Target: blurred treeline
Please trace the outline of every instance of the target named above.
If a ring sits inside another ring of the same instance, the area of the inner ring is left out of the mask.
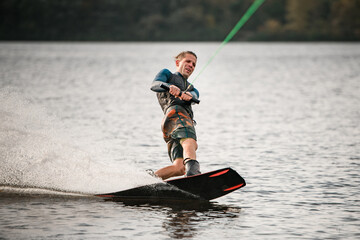
[[[222,41],[252,3],[252,0],[0,0],[0,40],[10,40],[95,41]],[[233,40],[288,41],[292,40],[301,41],[360,41],[360,0],[267,0],[249,20]]]

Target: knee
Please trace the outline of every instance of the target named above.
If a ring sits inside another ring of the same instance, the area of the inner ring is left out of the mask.
[[[185,167],[183,167],[179,169],[178,172],[179,175],[185,175]]]
[[[174,164],[176,171],[175,169],[176,173],[174,173],[178,176],[186,174],[185,173],[185,165],[183,164],[183,160],[182,158],[178,158],[173,164]]]
[[[176,175],[180,176],[185,174],[185,167],[182,163],[182,166],[178,166],[176,170],[176,172],[177,170]]]

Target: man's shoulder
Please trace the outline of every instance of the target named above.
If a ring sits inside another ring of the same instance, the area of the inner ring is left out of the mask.
[[[173,74],[170,70],[166,69],[162,69],[158,74],[169,76],[171,76]]]
[[[172,77],[173,75],[168,69],[164,69],[160,71],[155,77],[154,81],[168,82]]]

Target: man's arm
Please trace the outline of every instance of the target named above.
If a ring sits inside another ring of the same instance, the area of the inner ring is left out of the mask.
[[[192,96],[196,99],[199,99],[199,91],[195,88],[194,87],[192,91],[190,91],[190,92]]]
[[[167,69],[163,69],[156,75],[154,80],[153,81],[151,86],[151,90],[157,92],[165,92],[165,90],[159,86],[162,84],[165,84],[170,87],[170,86],[168,83],[168,82],[173,74]]]
[[[158,73],[153,81],[151,88],[151,90],[155,91],[156,92],[165,92],[166,90],[161,87],[162,84],[168,86],[169,88],[169,93],[175,96],[177,96],[179,95],[181,91],[180,90],[177,86],[168,84],[168,83],[172,76],[172,74],[168,69],[164,69]]]
[[[151,90],[155,92],[165,92],[166,90],[160,86],[164,84],[169,87],[169,93],[175,96],[179,96],[181,92],[179,88],[177,86],[168,84],[169,80],[171,79],[172,73],[167,69],[163,69],[156,75],[154,80],[153,81],[151,86]],[[191,94],[190,98],[183,96],[185,97],[180,99],[188,101],[193,98],[198,99],[199,97],[199,93],[197,89],[193,87],[192,91],[187,92]]]

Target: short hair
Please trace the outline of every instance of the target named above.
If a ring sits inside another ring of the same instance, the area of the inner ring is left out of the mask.
[[[195,56],[196,60],[197,58],[197,57],[195,53],[191,51],[184,51],[180,52],[176,57],[175,55],[175,60],[183,60],[181,59],[185,58],[186,54],[190,54],[194,56]]]

